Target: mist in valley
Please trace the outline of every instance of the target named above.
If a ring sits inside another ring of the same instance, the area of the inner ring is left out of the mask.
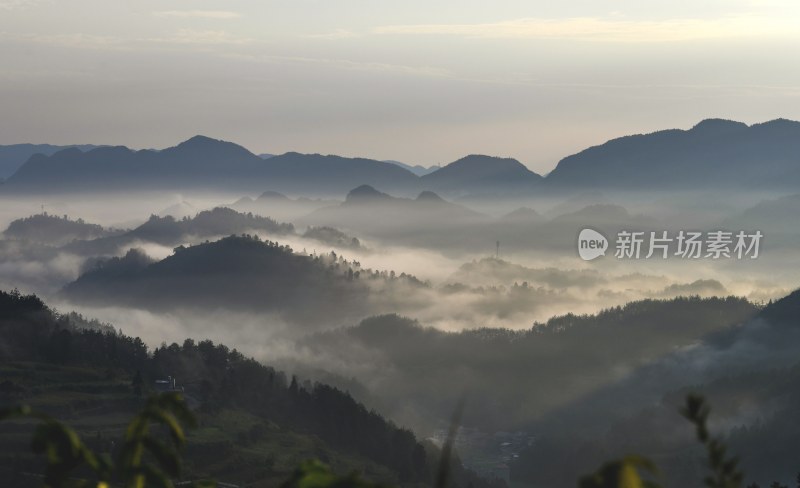
[[[342,194],[303,192],[301,186],[258,192],[158,191],[41,193],[30,197],[7,192],[0,196],[0,289],[36,294],[58,313],[74,312],[110,325],[120,334],[139,338],[152,349],[177,348],[187,339],[210,340],[310,382],[332,385],[423,438],[438,439],[459,399],[466,399],[461,447],[467,467],[485,458],[508,463],[519,482],[550,486],[568,485],[575,474],[632,449],[665,458],[679,484],[698,475],[670,455],[690,445],[690,435],[669,436],[680,428],[676,399],[690,389],[704,391],[719,408],[714,427],[736,434],[732,442],[751,453],[751,439],[800,404],[776,390],[755,391],[764,374],[789,383],[796,375],[797,335],[789,322],[800,274],[793,220],[798,198],[778,190],[744,192],[723,189],[637,191],[572,189],[564,191],[454,194],[453,187],[438,183],[439,194],[423,187],[398,191],[361,184]],[[758,258],[684,259],[671,242],[668,256],[632,259],[616,258],[612,240],[621,232],[712,232],[717,230],[763,232]],[[578,234],[588,227],[612,241],[604,256],[588,262],[578,256]],[[474,439],[515,431],[513,459],[493,454],[493,443]],[[753,473],[788,475],[789,463],[779,456],[774,461],[747,461]],[[546,468],[578,451],[588,453],[559,470]],[[649,414],[659,425],[644,422]]]

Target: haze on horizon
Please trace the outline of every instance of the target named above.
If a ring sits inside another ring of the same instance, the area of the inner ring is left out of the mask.
[[[256,152],[280,153],[292,150],[398,160],[414,164],[444,164],[472,152],[515,157],[539,173],[549,172],[560,158],[613,137],[674,127],[687,129],[705,117],[722,117],[753,123],[781,117],[800,119],[800,70],[794,62],[799,43],[800,6],[790,1],[757,0],[673,2],[596,1],[548,2],[405,2],[393,4],[353,0],[278,2],[147,0],[136,2],[5,0],[0,1],[0,59],[5,67],[0,77],[0,145],[24,142],[119,144],[139,148],[169,146],[198,133],[237,142]]]

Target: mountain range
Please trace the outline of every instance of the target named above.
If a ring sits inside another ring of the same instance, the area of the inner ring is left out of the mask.
[[[414,174],[394,164],[359,158],[345,158],[337,156],[307,155],[292,152],[264,159],[235,144],[202,136],[196,136],[173,147],[159,151],[149,150],[136,151],[120,146],[99,148],[84,152],[76,148],[65,149],[50,156],[39,154],[33,156],[6,181],[5,189],[28,191],[61,191],[112,190],[221,189],[263,191],[265,186],[291,193],[322,193],[341,194],[356,186],[366,183],[389,189],[403,189],[414,185],[417,178]]]
[[[21,166],[35,154],[42,154],[48,156],[65,149],[74,147],[84,151],[88,151],[98,147],[94,145],[62,145],[40,144],[26,144],[0,145],[0,180],[7,178],[20,168]]]
[[[558,188],[569,187],[592,188],[634,189],[675,188],[701,189],[722,188],[795,188],[800,182],[800,122],[779,119],[749,126],[743,123],[719,119],[706,119],[688,130],[675,129],[618,138],[562,159],[546,179],[548,186]]]
[[[33,155],[6,180],[4,191],[38,192],[99,190],[198,189],[262,191],[267,189],[292,194],[338,196],[362,184],[407,196],[430,190],[448,197],[528,195],[576,189],[609,189],[633,191],[689,189],[797,189],[800,185],[800,122],[782,119],[752,125],[721,119],[706,119],[688,130],[674,129],[617,138],[562,159],[546,177],[537,174],[515,159],[470,155],[424,174],[424,168],[371,159],[291,152],[266,158],[233,143],[199,135],[162,151],[146,150],[135,151],[125,147],[67,148],[48,155],[42,151]],[[0,167],[9,167],[11,160],[0,151]]]

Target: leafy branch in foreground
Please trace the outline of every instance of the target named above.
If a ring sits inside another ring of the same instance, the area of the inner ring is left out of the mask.
[[[640,456],[631,455],[615,461],[611,461],[604,464],[593,474],[584,476],[579,479],[578,488],[661,488],[655,481],[643,479],[640,472],[644,471],[655,476],[658,472],[654,464],[649,460]]]
[[[281,485],[281,488],[380,488],[380,485],[363,479],[355,472],[345,476],[338,476],[332,472],[328,466],[316,460],[310,460],[304,462],[297,468],[289,479]]]
[[[680,413],[694,425],[698,441],[706,447],[708,458],[708,465],[713,473],[704,479],[705,484],[710,488],[741,488],[744,475],[738,468],[738,458],[727,456],[727,448],[721,440],[711,437],[707,425],[710,408],[703,397],[695,394],[688,394],[686,401],[686,405],[680,409]],[[658,473],[657,469],[651,461],[643,457],[632,455],[622,459],[605,463],[593,474],[581,477],[578,484],[579,488],[659,488],[658,483],[642,477],[642,471],[654,476]]]
[[[0,421],[18,418],[32,418],[40,421],[35,429],[31,444],[32,451],[37,454],[45,454],[47,463],[44,475],[44,486],[54,488],[91,486],[87,480],[71,479],[70,474],[79,467],[85,464],[98,475],[97,487],[104,487],[110,473],[110,463],[107,458],[96,456],[85,446],[76,432],[71,428],[46,415],[32,410],[27,405],[0,409]]]
[[[181,466],[180,457],[176,449],[185,445],[185,433],[182,425],[195,426],[195,419],[180,395],[176,393],[165,393],[150,398],[140,413],[135,416],[126,429],[125,438],[116,463],[107,456],[98,456],[88,449],[73,429],[42,413],[34,411],[26,406],[13,407],[0,410],[0,421],[15,418],[27,418],[39,420],[34,432],[31,447],[36,454],[45,454],[47,463],[44,476],[44,486],[48,488],[89,487],[106,488],[114,480],[130,488],[142,488],[149,486],[173,488],[171,477],[179,477]],[[165,426],[172,443],[165,442],[152,432],[152,424]],[[88,468],[92,474],[93,480],[73,476],[74,472],[82,467]],[[146,461],[147,454],[157,462],[153,464]]]
[[[723,442],[710,436],[707,425],[707,420],[710,412],[710,408],[704,398],[698,395],[690,394],[687,398],[686,406],[681,409],[681,414],[695,425],[697,438],[706,448],[708,455],[708,464],[713,474],[704,479],[706,485],[710,488],[740,488],[744,475],[738,468],[738,459],[734,457],[727,457],[727,448]]]
[[[185,436],[181,423],[191,427],[196,426],[196,420],[180,395],[176,393],[166,393],[149,398],[144,408],[129,424],[121,451],[118,469],[121,478],[128,481],[128,486],[138,488],[153,485],[167,488],[172,486],[169,476],[178,477],[182,466],[180,457],[175,448],[161,440],[151,432],[151,423],[161,424],[166,427],[173,444],[177,449],[185,445]],[[148,451],[156,460],[161,468],[144,462],[143,456]]]

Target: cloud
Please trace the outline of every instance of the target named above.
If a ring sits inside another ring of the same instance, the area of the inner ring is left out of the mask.
[[[241,17],[240,13],[232,11],[206,10],[172,10],[168,11],[157,11],[152,14],[158,17],[167,17],[190,18],[221,19],[232,19]]]
[[[377,27],[372,30],[372,34],[427,35],[452,35],[473,38],[544,39],[566,39],[625,42],[665,42],[743,37],[767,37],[796,36],[796,30],[790,19],[782,19],[754,16],[732,16],[716,19],[672,19],[659,21],[627,20],[585,17],[561,19],[525,18],[499,22],[474,24],[438,24],[390,25]]]

